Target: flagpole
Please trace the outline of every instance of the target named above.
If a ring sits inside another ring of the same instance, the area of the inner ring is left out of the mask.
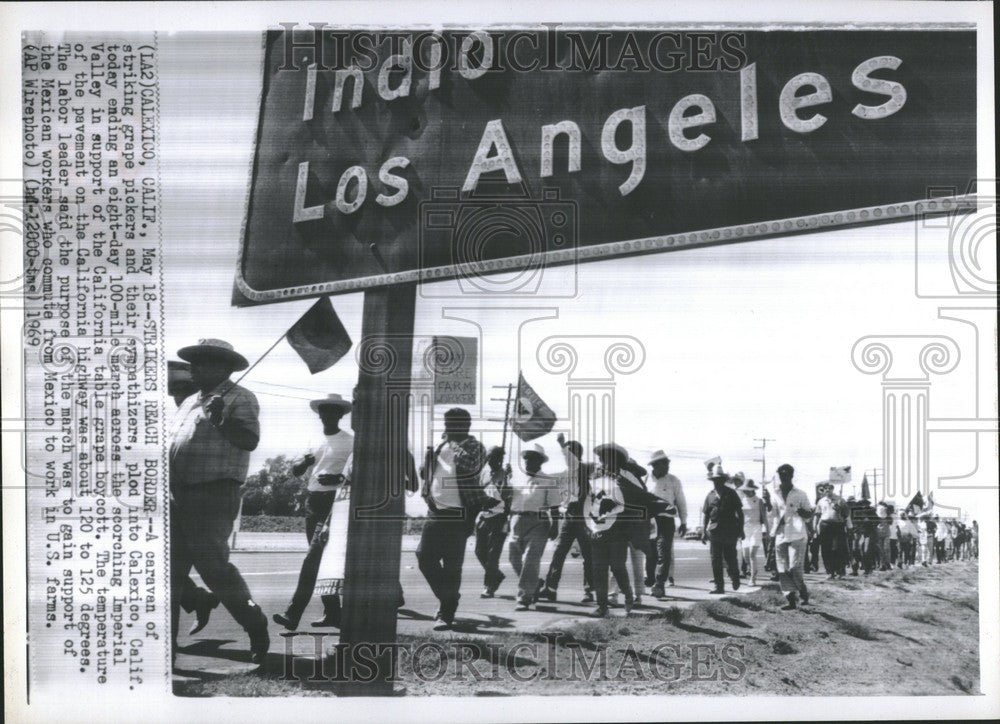
[[[287,330],[251,365],[246,369],[243,373],[234,383],[234,385],[238,384],[241,381],[269,354],[287,335]]]
[[[503,424],[502,441],[501,447],[506,451],[506,441],[510,412],[511,394],[512,396],[513,384],[508,384],[507,398],[506,402],[504,422]]]

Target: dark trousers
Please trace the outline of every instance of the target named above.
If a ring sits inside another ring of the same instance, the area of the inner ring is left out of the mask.
[[[325,525],[325,519],[323,524],[314,528],[314,533],[307,553],[301,565],[297,584],[291,601],[286,610],[286,616],[296,623],[300,620],[313,595],[323,555],[329,536],[329,530]],[[340,613],[340,597],[336,595],[323,595],[322,599],[324,608],[324,617],[339,623]]]
[[[593,591],[592,574],[592,550],[590,533],[583,518],[575,517],[579,513],[573,507],[567,511],[567,516],[561,523],[559,534],[549,567],[546,579],[546,586],[553,590],[557,590],[559,585],[565,560],[575,540],[578,544],[583,562],[583,575],[584,591],[589,592]]]
[[[655,584],[656,578],[656,571],[658,564],[658,547],[656,538],[650,538],[647,542],[645,573],[646,575],[646,585],[651,587]]]
[[[824,567],[828,575],[845,575],[847,562],[847,544],[845,523],[830,521],[821,521],[819,528],[819,539]]]
[[[723,566],[724,562],[734,587],[739,583],[740,573],[737,551],[738,537],[735,533],[718,532],[710,531],[710,554],[713,574],[716,590],[724,590],[724,577]]]
[[[934,543],[934,547],[937,563],[943,563],[947,558],[945,541],[935,539]]]
[[[188,577],[183,583],[181,588],[179,605],[186,612],[191,613],[198,608],[203,606],[211,608],[217,601],[217,597],[207,590],[198,586]]]
[[[805,572],[818,571],[820,566],[820,540],[818,535],[814,535],[808,539],[805,567]]]
[[[900,543],[902,560],[905,565],[915,565],[917,541],[914,536],[905,536],[900,538]]]
[[[894,539],[890,539],[889,545],[890,549],[890,564],[894,566],[899,563],[901,568],[901,562],[899,556],[899,549],[898,540]]]
[[[662,587],[670,576],[673,559],[673,549],[675,530],[675,519],[671,516],[660,516],[656,518],[657,532],[655,541],[656,547],[656,555],[655,584]]]
[[[769,535],[764,537],[763,541],[765,552],[765,564],[764,571],[771,572],[776,576],[777,575],[776,568],[776,557],[774,537]]]
[[[870,573],[875,565],[875,545],[874,534],[868,531],[859,531],[855,533],[854,554],[854,560],[852,568],[856,573],[859,566],[863,569],[865,573]]]
[[[193,567],[235,620],[246,630],[258,630],[267,626],[266,617],[255,602],[239,570],[230,561],[228,539],[232,532],[234,518],[238,510],[241,495],[237,481],[224,480],[173,488],[170,522],[171,532],[171,595],[172,641],[176,644],[181,595]]]
[[[296,590],[296,594],[307,585],[309,590],[305,595],[305,600],[295,620],[300,617],[312,595],[318,570],[326,543],[326,538],[319,544],[319,551],[314,560],[310,557],[316,532],[326,524],[336,497],[337,491],[310,491],[306,497],[305,510],[306,534],[310,549],[300,571],[300,582]],[[335,620],[339,618],[340,608],[340,597],[336,595],[323,595],[321,598],[324,610],[324,617]],[[311,583],[307,580],[311,570]],[[307,565],[311,568],[307,572]]]
[[[466,520],[458,519],[452,514],[430,511],[423,528],[416,553],[419,568],[440,603],[441,615],[445,621],[451,621],[457,609],[466,544],[471,528]]]
[[[480,519],[476,525],[476,537],[475,554],[484,569],[484,587],[491,591],[495,591],[504,577],[499,568],[499,560],[508,534],[503,530],[507,522],[507,517],[501,514]]]
[[[630,605],[634,600],[627,564],[628,543],[617,524],[607,531],[591,536],[592,582],[595,590],[597,605],[601,607],[608,607],[608,574],[610,570],[625,598]]]

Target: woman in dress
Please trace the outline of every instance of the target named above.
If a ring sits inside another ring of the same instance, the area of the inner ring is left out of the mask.
[[[755,495],[758,487],[751,478],[740,488],[743,494],[744,536],[742,543],[743,555],[748,564],[751,585],[757,586],[757,567],[756,560],[758,551],[762,549],[763,541],[763,533],[767,524],[767,509],[765,503]]]

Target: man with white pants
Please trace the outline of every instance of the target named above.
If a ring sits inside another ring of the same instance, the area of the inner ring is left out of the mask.
[[[781,610],[794,610],[797,606],[797,594],[801,599],[801,603],[808,604],[809,596],[803,574],[803,567],[808,537],[807,521],[813,514],[813,508],[806,493],[793,485],[794,468],[788,464],[783,464],[776,470],[780,481],[778,494],[774,496],[775,515],[774,528],[770,533],[774,536],[776,563],[780,587],[788,602]]]

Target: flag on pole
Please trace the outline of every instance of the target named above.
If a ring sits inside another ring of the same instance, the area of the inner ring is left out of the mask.
[[[851,481],[851,466],[844,466],[840,467],[831,467],[829,473],[829,481],[833,483],[845,483]]]
[[[922,511],[924,508],[925,502],[921,492],[917,491],[907,506],[907,510],[918,511]]]
[[[287,331],[285,336],[291,346],[307,365],[312,375],[328,369],[343,357],[351,348],[352,342],[347,332],[332,306],[329,297],[323,296]]]
[[[866,474],[865,474],[862,481],[861,488],[861,496],[860,496],[862,500],[871,500],[871,494]]]
[[[929,491],[926,501],[926,508],[931,509],[935,506],[935,502],[933,496],[933,491]]]
[[[523,374],[519,374],[517,393],[511,425],[511,429],[522,441],[527,442],[543,436],[551,431],[556,421],[556,414],[538,395],[524,379]]]

